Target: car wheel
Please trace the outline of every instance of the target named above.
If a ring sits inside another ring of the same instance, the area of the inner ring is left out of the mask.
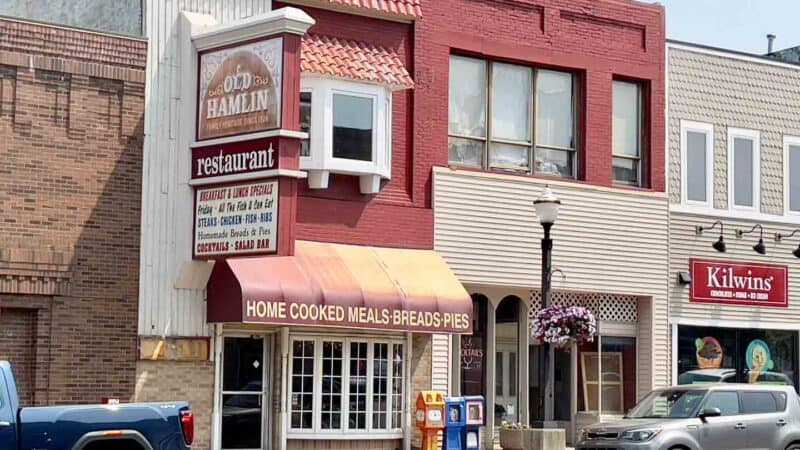
[[[788,450],[800,450],[800,443],[795,443],[790,445],[785,449]]]

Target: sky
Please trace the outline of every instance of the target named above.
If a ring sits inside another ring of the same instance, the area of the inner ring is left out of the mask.
[[[800,46],[800,0],[657,0],[666,7],[668,38],[751,53],[762,54],[767,52],[767,34],[771,33],[777,36],[774,48],[778,50],[790,47]]]

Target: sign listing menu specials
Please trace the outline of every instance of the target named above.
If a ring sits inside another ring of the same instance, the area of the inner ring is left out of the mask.
[[[211,257],[223,255],[242,255],[260,253],[275,253],[277,244],[278,180],[265,181],[228,186],[197,189],[195,193],[195,221],[194,254],[196,258]]]

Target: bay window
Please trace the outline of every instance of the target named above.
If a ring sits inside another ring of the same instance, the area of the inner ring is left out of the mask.
[[[450,56],[449,108],[449,160],[451,164],[482,168],[499,169],[572,178],[576,177],[575,101],[574,92],[575,77],[571,73],[548,70],[537,70],[526,66],[488,61],[460,56]]]
[[[300,108],[301,130],[309,133],[309,139],[301,145],[300,168],[308,172],[308,181],[310,189],[324,189],[328,187],[330,173],[358,176],[361,193],[374,194],[379,193],[382,179],[389,179],[391,175],[391,91],[384,86],[304,74],[301,78]]]
[[[785,206],[786,212],[790,214],[800,214],[800,137],[787,137],[784,137],[784,154]]]
[[[637,186],[642,186],[642,148],[643,144],[642,90],[638,83],[619,81],[614,80],[612,84],[612,152],[613,182]]]
[[[681,159],[682,203],[709,207],[713,207],[713,184],[714,172],[713,167],[714,147],[713,124],[694,122],[681,120]]]
[[[759,211],[760,169],[760,150],[759,146],[760,134],[757,130],[748,130],[728,127],[728,182],[729,204],[732,209],[739,209],[755,211]]]
[[[306,438],[322,437],[346,433],[349,437],[364,432],[364,437],[383,438],[401,437],[405,394],[405,358],[403,341],[383,340],[360,338],[312,337],[294,337],[291,342],[290,385],[290,436]]]

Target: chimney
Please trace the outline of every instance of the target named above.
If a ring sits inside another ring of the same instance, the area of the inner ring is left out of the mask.
[[[767,54],[771,54],[773,53],[773,49],[774,39],[775,41],[777,35],[769,33],[771,34],[767,34],[768,44],[768,50]]]

